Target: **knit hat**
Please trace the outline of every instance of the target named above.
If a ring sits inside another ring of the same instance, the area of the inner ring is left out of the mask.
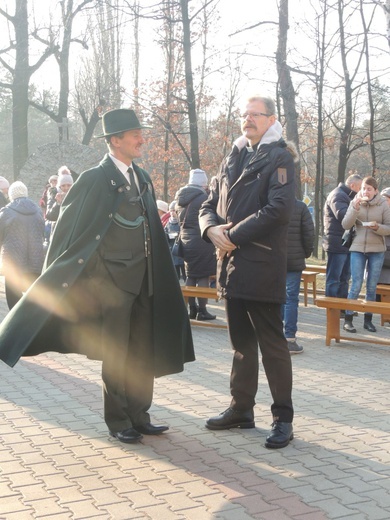
[[[9,183],[7,179],[1,176],[0,177],[0,190],[3,190],[9,188]]]
[[[50,182],[55,181],[53,180],[58,180],[58,175],[51,175],[48,180]]]
[[[73,183],[73,179],[71,175],[69,174],[62,174],[60,175],[59,175],[57,184],[60,187],[65,184],[69,184],[72,185]]]
[[[28,196],[28,191],[27,187],[23,182],[19,181],[16,181],[10,185],[8,193],[10,201],[14,201],[15,199]]]
[[[381,195],[390,198],[390,187],[386,188],[385,188],[381,191]]]
[[[170,210],[169,209],[168,203],[162,200],[158,200],[156,201],[157,207],[158,209],[166,213]]]
[[[169,211],[175,211],[176,209],[177,201],[176,200],[172,201],[169,205]]]
[[[205,187],[208,185],[208,179],[206,174],[204,170],[198,169],[194,169],[190,171],[189,182],[189,184]]]
[[[65,166],[61,166],[58,170],[58,175],[66,175],[64,174],[70,175],[71,173],[68,167],[64,165]]]

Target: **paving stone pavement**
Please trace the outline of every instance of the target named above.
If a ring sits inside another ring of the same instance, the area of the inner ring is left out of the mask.
[[[141,444],[125,445],[109,437],[102,415],[100,364],[80,356],[50,353],[33,358],[25,358],[12,369],[0,363],[1,390],[0,397],[0,520],[56,519],[99,520],[114,519],[193,520],[288,520],[386,520],[390,518],[389,440],[390,424],[390,347],[348,342],[325,347],[325,312],[311,305],[300,308],[299,338],[305,353],[292,357],[294,373],[295,438],[286,449],[266,450],[264,440],[270,426],[270,395],[264,374],[260,368],[255,429],[212,432],[203,427],[205,419],[226,409],[229,403],[229,375],[232,355],[225,330],[193,327],[197,361],[187,365],[183,373],[156,380],[155,397],[151,411],[154,422],[170,425],[169,433],[144,438]],[[2,281],[0,277],[0,316],[7,312]],[[209,307],[223,320],[222,306],[211,301]],[[379,334],[390,339],[390,329],[378,326]],[[360,316],[353,321],[362,329],[362,320]]]

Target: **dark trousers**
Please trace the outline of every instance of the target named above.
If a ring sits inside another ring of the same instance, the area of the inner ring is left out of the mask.
[[[94,342],[90,349],[101,348],[104,409],[104,419],[110,431],[115,432],[122,431],[133,426],[150,422],[149,409],[152,402],[154,382],[152,308],[152,297],[148,296],[147,278],[146,274],[139,294],[133,294],[122,290],[115,285],[100,261],[91,278],[84,280],[83,293],[77,300],[86,302],[84,311],[80,309],[80,314],[89,312],[93,324],[90,331],[84,320],[86,329],[83,347],[87,341]],[[78,341],[83,336],[78,329]]]
[[[342,298],[347,298],[349,290],[349,283],[351,275],[350,258],[350,253],[332,253],[328,252],[327,255],[326,278],[326,283],[325,292],[326,296]]]
[[[271,411],[274,418],[284,422],[292,422],[293,418],[292,391],[292,368],[290,355],[285,337],[283,333],[283,323],[281,317],[281,305],[238,299],[226,299],[226,309],[229,333],[234,352],[230,384],[232,398],[231,407],[238,410],[246,410],[254,408],[258,385],[259,357],[258,348],[260,348],[264,368],[273,400]]]

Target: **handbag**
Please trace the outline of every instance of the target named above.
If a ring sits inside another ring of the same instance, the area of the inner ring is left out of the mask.
[[[183,258],[184,260],[184,248],[183,243],[181,239],[181,231],[184,226],[187,214],[191,203],[187,206],[187,207],[185,215],[182,223],[180,226],[180,230],[175,240],[171,250],[172,256],[175,256],[179,258]]]
[[[174,243],[171,250],[173,256],[175,256],[179,258],[183,258],[184,256],[184,249],[183,244],[181,240],[180,233],[179,233],[175,239]]]
[[[353,240],[354,239],[356,235],[356,231],[355,226],[352,226],[350,229],[345,231],[342,237],[342,246],[346,247],[349,249],[351,247]]]

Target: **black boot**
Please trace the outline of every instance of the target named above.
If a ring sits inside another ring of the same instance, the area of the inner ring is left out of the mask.
[[[370,332],[375,332],[377,331],[375,326],[373,325],[372,320],[372,313],[365,313],[364,316],[364,329],[368,330]]]
[[[189,308],[189,318],[192,319],[196,319],[198,312],[198,307],[195,305],[190,305]]]
[[[352,333],[356,333],[356,329],[353,325],[353,315],[346,314],[344,323],[343,328],[345,330],[348,332]]]
[[[216,315],[213,315],[208,312],[206,308],[199,308],[199,311],[196,317],[196,320],[201,321],[212,320],[216,319]]]

